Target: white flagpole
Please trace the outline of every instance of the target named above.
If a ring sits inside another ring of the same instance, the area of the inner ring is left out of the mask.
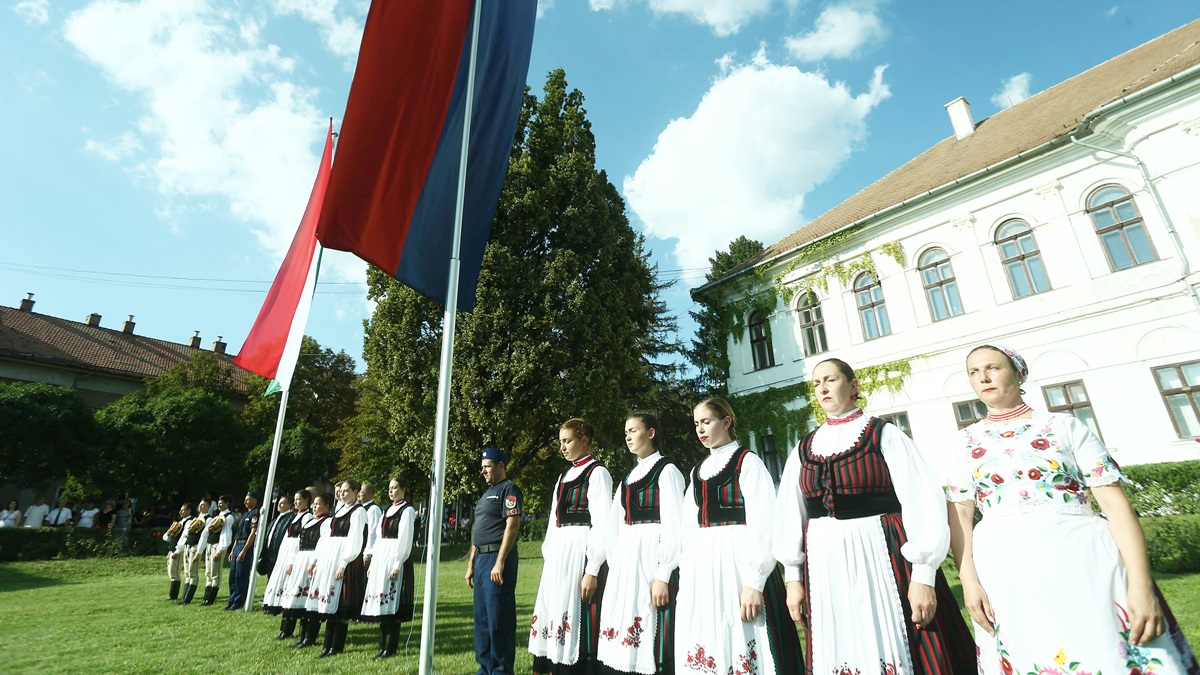
[[[272,493],[276,471],[290,387],[290,385],[282,390],[280,404],[266,484],[263,494],[263,504],[259,504],[260,512],[258,531],[255,540],[253,556],[248,563],[252,565],[250,573],[248,588],[244,606],[244,611],[248,612],[252,611],[254,600],[256,580],[258,575],[256,566],[262,551],[266,535],[267,520],[263,514],[269,513],[273,498]]]
[[[449,405],[459,282],[460,248],[465,197],[467,166],[474,93],[481,8],[481,0],[475,0],[473,10],[472,31],[468,78],[465,95],[465,105],[455,217],[446,296],[434,445],[429,517],[427,531],[427,560],[419,666],[421,675],[433,675],[433,655],[436,615],[439,564]]]

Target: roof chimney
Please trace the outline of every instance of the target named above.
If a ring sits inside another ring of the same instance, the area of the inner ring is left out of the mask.
[[[32,292],[28,292],[26,297],[20,301],[19,309],[20,311],[31,312],[35,303],[33,299],[34,294]]]
[[[212,345],[213,352],[219,354],[224,354],[227,346],[222,340],[222,336],[218,336],[217,340],[214,341]]]
[[[192,348],[199,349],[201,348],[201,338],[197,329],[193,336],[189,339],[188,346]]]
[[[133,334],[134,332],[135,324],[133,315],[128,315],[128,319],[122,325],[122,332],[126,334]]]
[[[94,327],[100,327],[101,315],[95,313],[91,313],[85,318],[85,322],[87,326]]]
[[[960,140],[972,134],[975,129],[975,123],[970,111],[970,104],[965,98],[960,96],[944,106],[949,114],[956,138]]]

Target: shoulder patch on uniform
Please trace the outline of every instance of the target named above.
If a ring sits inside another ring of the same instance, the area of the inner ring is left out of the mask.
[[[515,509],[517,505],[517,500],[515,496],[510,495],[505,498],[504,507],[507,509]]]

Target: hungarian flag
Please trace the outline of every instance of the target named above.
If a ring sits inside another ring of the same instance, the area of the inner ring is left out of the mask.
[[[321,212],[329,182],[333,147],[332,120],[315,183],[299,227],[265,300],[241,350],[233,363],[273,381],[266,394],[289,389],[296,365],[317,279],[320,260],[316,234],[317,222]]]
[[[452,244],[471,46],[472,0],[431,1],[378,1],[371,3],[339,140],[338,155],[329,184],[330,206],[321,214],[317,235],[324,247],[352,252],[429,298],[445,304]],[[528,70],[537,5],[536,0],[482,0],[474,95],[471,116],[460,262],[459,310],[471,309],[484,252],[507,167]]]

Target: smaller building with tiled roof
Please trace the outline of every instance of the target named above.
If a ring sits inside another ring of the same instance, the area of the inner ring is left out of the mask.
[[[202,350],[198,334],[185,344],[136,334],[132,316],[118,329],[102,327],[100,315],[93,314],[79,322],[37,313],[34,309],[34,300],[30,297],[22,300],[18,308],[0,306],[0,381],[39,382],[75,388],[88,407],[98,409],[127,394],[143,389],[147,380],[161,375],[173,366],[188,361]],[[225,353],[226,344],[219,339],[213,343],[213,353],[227,369],[230,390],[243,394],[249,390],[245,380],[250,373],[232,363],[233,356]]]

